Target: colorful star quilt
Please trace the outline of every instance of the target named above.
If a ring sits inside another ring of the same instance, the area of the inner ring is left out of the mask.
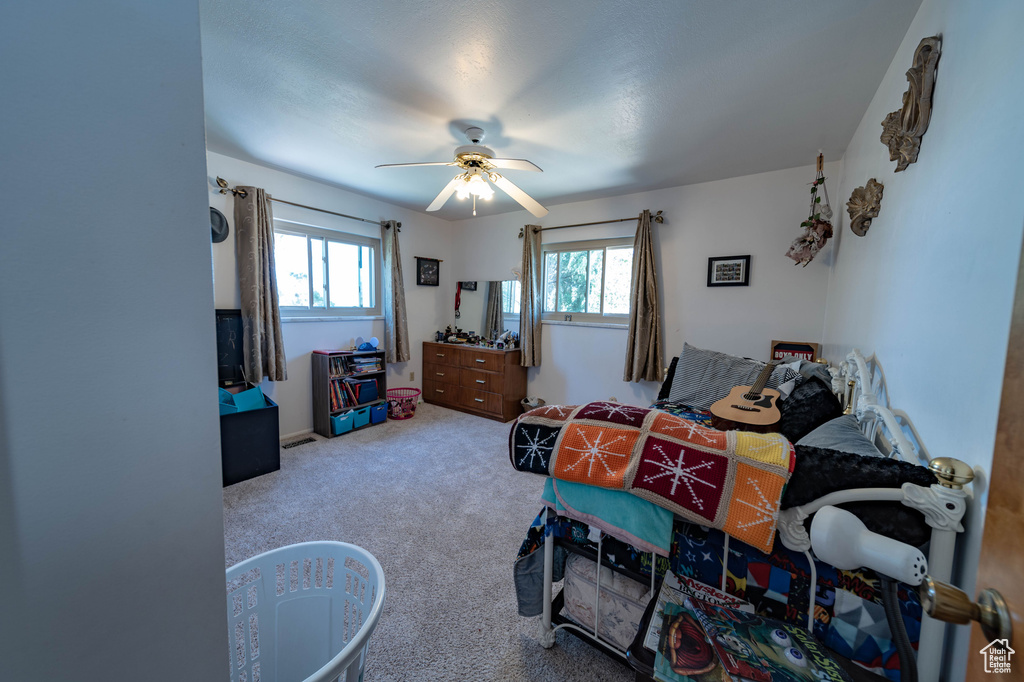
[[[794,447],[780,434],[759,434],[735,431],[721,432],[662,411],[610,402],[594,402],[579,406],[546,406],[519,417],[510,434],[510,460],[516,469],[562,480],[629,492],[665,508],[690,521],[721,530],[765,552],[771,552],[781,497],[794,467]]]

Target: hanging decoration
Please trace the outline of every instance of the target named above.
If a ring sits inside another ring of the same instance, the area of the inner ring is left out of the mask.
[[[878,216],[880,211],[880,203],[883,194],[884,186],[872,177],[864,186],[856,188],[851,195],[850,199],[847,203],[847,208],[851,221],[851,230],[858,236],[865,236],[874,218]]]
[[[833,215],[825,183],[826,179],[823,174],[823,154],[819,153],[817,160],[816,180],[811,184],[811,198],[808,218],[800,224],[802,234],[791,245],[785,256],[794,260],[796,264],[807,266],[833,235],[833,228],[830,220]],[[819,188],[824,198],[824,203],[818,193]]]
[[[903,171],[911,164],[917,162],[922,138],[929,127],[936,66],[940,56],[941,40],[938,35],[921,40],[915,52],[912,66],[906,73],[908,88],[902,99],[902,108],[887,115],[881,124],[883,128],[880,140],[889,150],[890,160],[898,162],[895,172]]]

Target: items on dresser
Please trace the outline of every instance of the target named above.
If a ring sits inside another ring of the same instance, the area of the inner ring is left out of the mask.
[[[520,366],[520,350],[500,350],[480,347],[424,342],[423,347],[423,398],[426,402],[506,422],[520,415],[520,402],[526,395],[526,368]]]
[[[386,418],[386,364],[384,351],[361,352],[318,350],[312,352],[313,413],[314,431],[320,435],[327,437],[343,434],[361,427],[383,422]]]

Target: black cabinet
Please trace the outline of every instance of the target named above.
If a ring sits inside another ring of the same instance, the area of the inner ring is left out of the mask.
[[[280,469],[280,442],[278,405],[265,395],[266,408],[221,415],[220,420],[223,485],[226,486]]]

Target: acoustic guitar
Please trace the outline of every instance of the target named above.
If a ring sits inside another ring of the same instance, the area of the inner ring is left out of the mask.
[[[712,404],[710,410],[713,416],[712,427],[722,430],[739,429],[758,431],[764,431],[782,418],[777,404],[780,394],[778,390],[764,388],[778,362],[773,361],[766,364],[752,386],[737,386],[731,389],[728,396]]]

